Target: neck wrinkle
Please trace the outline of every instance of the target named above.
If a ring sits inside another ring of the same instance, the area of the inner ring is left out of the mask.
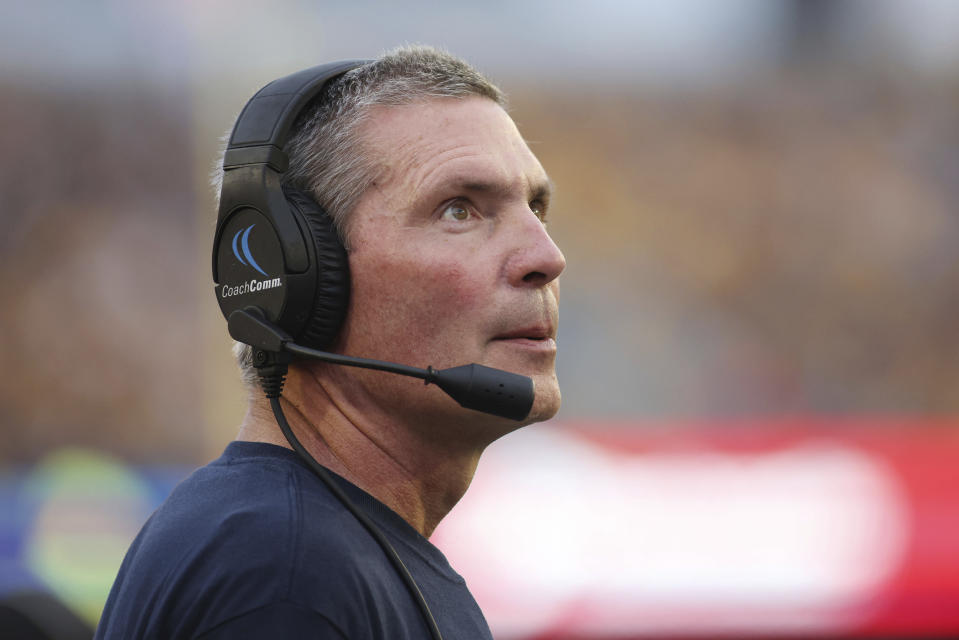
[[[281,399],[291,427],[305,448],[319,463],[365,491],[386,505],[427,538],[466,491],[475,472],[481,451],[451,451],[417,436],[417,432],[390,418],[373,405],[365,409],[356,406],[339,392],[337,384],[324,376],[322,370],[297,368],[288,378],[286,391]],[[250,410],[239,439],[254,439],[289,447],[267,404],[266,412]]]

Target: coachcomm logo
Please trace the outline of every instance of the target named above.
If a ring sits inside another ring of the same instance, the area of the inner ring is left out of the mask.
[[[264,276],[270,277],[256,262],[250,252],[248,241],[249,241],[249,236],[255,224],[252,224],[244,230],[239,231],[233,236],[232,246],[233,252],[236,258],[243,264],[253,268]],[[238,240],[239,240],[243,255],[241,257],[238,247]],[[240,237],[242,233],[242,240]]]
[[[251,267],[264,276],[270,277],[259,265],[251,254],[249,246],[249,236],[255,224],[237,232],[234,236],[232,242],[232,250],[238,261],[244,265]],[[223,285],[221,289],[221,296],[225,298],[274,288],[282,286],[281,278],[273,278],[268,280],[251,280],[236,286]]]

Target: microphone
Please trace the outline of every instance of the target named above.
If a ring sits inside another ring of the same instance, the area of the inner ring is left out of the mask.
[[[529,377],[477,364],[470,364],[439,370],[430,367],[423,369],[395,363],[331,353],[302,346],[295,343],[290,335],[268,321],[260,308],[252,306],[232,311],[228,318],[228,329],[231,336],[238,341],[270,353],[286,353],[336,364],[383,371],[424,380],[425,384],[435,384],[463,407],[518,421],[524,420],[528,416],[533,404],[535,394],[533,381]]]

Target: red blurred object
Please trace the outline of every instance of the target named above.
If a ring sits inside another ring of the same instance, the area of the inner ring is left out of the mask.
[[[959,637],[959,421],[927,419],[838,419],[810,418],[735,422],[547,424],[516,433],[489,450],[470,491],[433,538],[468,579],[498,638],[801,638]]]

